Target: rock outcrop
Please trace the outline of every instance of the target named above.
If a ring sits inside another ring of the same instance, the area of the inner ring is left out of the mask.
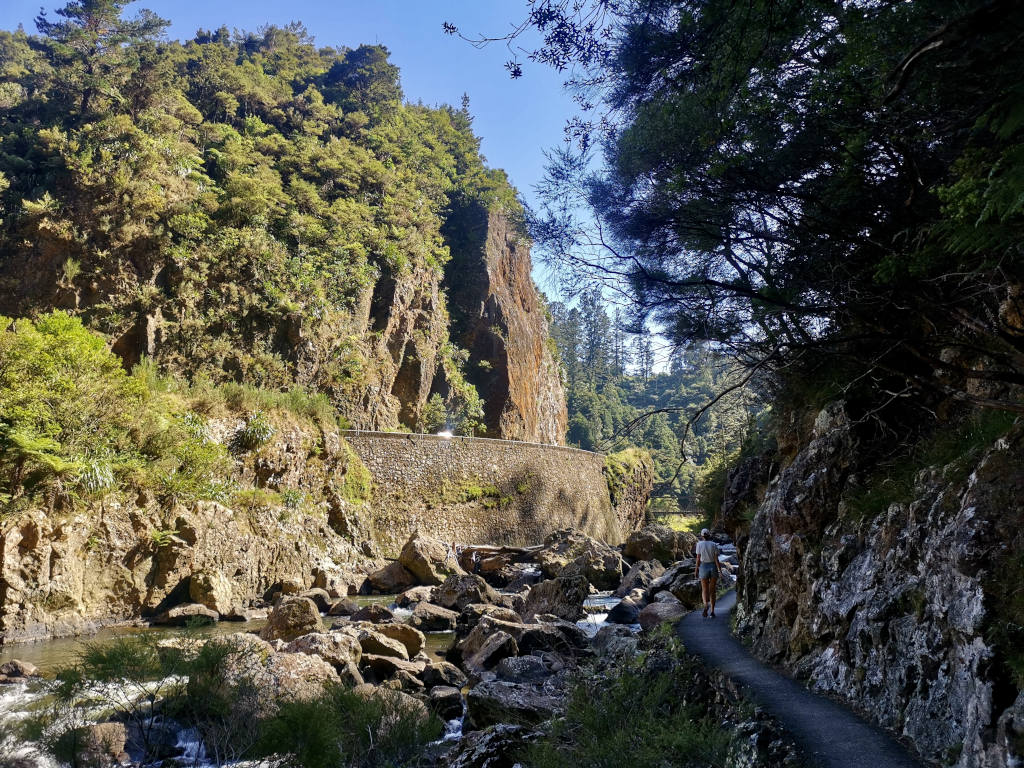
[[[905,497],[870,515],[863,510],[863,481],[858,478],[858,446],[841,405],[832,405],[818,416],[811,440],[773,480],[752,521],[743,559],[738,628],[757,654],[807,680],[814,689],[845,698],[876,720],[909,739],[924,757],[963,768],[1000,768],[1012,764],[1022,745],[1009,735],[1021,727],[1018,689],[1008,672],[1016,641],[1005,633],[1014,608],[1004,581],[1014,579],[1019,591],[1023,519],[1019,501],[1024,495],[1024,430],[1019,426],[978,454],[959,458],[947,466],[921,467]]]
[[[515,226],[504,212],[488,211],[475,201],[455,210],[443,230],[453,256],[446,268],[445,284],[451,301],[452,338],[470,354],[466,375],[483,398],[487,436],[563,445],[568,421],[564,392],[549,335],[543,302],[532,280],[529,243],[521,227]]]

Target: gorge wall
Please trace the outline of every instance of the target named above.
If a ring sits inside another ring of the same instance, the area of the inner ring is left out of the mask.
[[[418,528],[444,539],[480,543],[534,544],[556,528],[571,526],[616,543],[641,523],[651,485],[650,466],[643,465],[622,482],[619,505],[612,504],[602,456],[570,448],[485,439],[340,431],[274,412],[274,438],[256,450],[236,453],[231,483],[237,490],[223,499],[169,504],[150,493],[118,494],[67,509],[34,508],[0,521],[0,643],[78,634],[109,624],[150,616],[189,599],[190,575],[213,570],[227,578],[240,608],[286,581],[307,588],[317,584],[332,587],[342,593],[359,588],[367,573],[382,565],[381,556],[395,556],[410,533]],[[244,417],[212,418],[207,427],[211,439],[227,445],[245,424]]]
[[[1024,696],[1021,692],[1021,590],[1024,513],[1024,428],[1020,424],[946,464],[917,467],[905,497],[873,512],[862,504],[871,472],[858,459],[862,449],[841,403],[820,412],[810,439],[781,470],[762,457],[752,459],[733,473],[721,523],[741,537],[744,573],[739,590],[737,631],[761,658],[780,665],[818,690],[844,699],[882,725],[909,739],[925,759],[960,768],[1008,768],[1024,754]]]
[[[374,489],[369,511],[379,544],[387,556],[395,557],[410,534],[418,528],[447,541],[524,545],[540,542],[550,531],[573,526],[592,536],[616,544],[641,524],[652,482],[649,467],[628,481],[630,488],[618,505],[612,505],[604,456],[573,448],[489,439],[346,431],[345,439],[371,472]]]

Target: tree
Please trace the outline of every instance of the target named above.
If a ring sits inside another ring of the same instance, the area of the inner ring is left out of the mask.
[[[637,375],[645,382],[649,380],[653,374],[654,358],[653,347],[650,335],[643,333],[636,336],[634,341],[635,349],[634,355],[636,362]]]
[[[79,94],[77,109],[82,118],[89,114],[95,97],[101,94],[115,102],[121,98],[120,89],[128,80],[137,61],[135,47],[159,37],[170,23],[145,9],[134,19],[122,19],[124,9],[134,0],[73,0],[55,13],[62,21],[51,21],[43,11],[36,19],[37,30],[46,38],[40,45],[72,91]]]
[[[1020,174],[1024,97],[1019,78],[1024,54],[1016,42],[1024,30],[1024,8],[1011,0],[854,3],[757,0],[739,8],[729,0],[624,2],[539,0],[512,37],[532,26],[543,34],[530,59],[576,69],[569,85],[598,111],[597,118],[570,125],[588,148],[597,132],[605,151],[603,170],[591,174],[584,155],[567,151],[553,155],[547,206],[533,219],[537,243],[575,272],[628,282],[637,303],[636,322],[652,315],[676,343],[705,340],[731,350],[752,367],[803,375],[812,370],[837,370],[844,386],[855,383],[876,403],[914,393],[922,404],[948,400],[1024,412],[1011,387],[1024,383],[1024,329],[1008,306],[1024,276],[1020,236],[1024,227],[1024,175]],[[596,229],[572,219],[561,202],[574,193],[591,205]]]

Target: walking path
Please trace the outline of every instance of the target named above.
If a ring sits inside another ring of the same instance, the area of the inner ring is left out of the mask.
[[[911,757],[906,749],[893,738],[877,727],[868,723],[841,705],[811,692],[796,682],[757,661],[729,631],[729,618],[736,601],[735,592],[730,592],[717,601],[716,619],[704,619],[698,610],[689,614],[678,624],[678,632],[687,650],[703,659],[708,665],[719,669],[748,690],[752,698],[788,730],[807,757],[809,765],[824,768],[922,768],[923,764]]]

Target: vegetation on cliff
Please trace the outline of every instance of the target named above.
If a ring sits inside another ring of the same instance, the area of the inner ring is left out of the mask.
[[[442,226],[468,208],[522,219],[514,191],[501,171],[486,168],[466,103],[461,109],[404,104],[397,71],[383,46],[317,47],[302,24],[262,28],[257,32],[201,31],[184,43],[161,38],[167,22],[146,11],[128,19],[123,0],[70,4],[37,22],[39,34],[0,31],[0,312],[18,317],[58,307],[67,309],[104,335],[129,367],[147,355],[162,373],[285,390],[298,385],[326,394],[355,424],[385,428],[435,426],[437,413],[420,414],[430,396],[440,399],[446,425],[468,435],[480,428],[484,404],[464,373],[466,355],[448,340],[449,315],[441,285],[450,251]]]
[[[268,391],[230,383],[216,384],[201,379],[190,385],[157,374],[150,363],[141,363],[129,375],[98,333],[86,329],[80,319],[57,310],[40,316],[37,321],[0,319],[0,361],[0,496],[5,516],[41,503],[53,509],[69,509],[115,495],[150,493],[165,506],[207,499],[229,504],[245,500],[246,485],[236,478],[236,458],[259,451],[280,426],[301,422],[313,435],[338,430],[337,416],[324,395],[311,395],[296,387],[286,392]],[[348,470],[340,493],[349,501],[364,502],[370,494],[368,471],[346,445]],[[311,500],[299,489],[291,489],[294,499],[266,489],[264,500],[283,507]],[[213,423],[231,425],[225,435],[214,435]]]

